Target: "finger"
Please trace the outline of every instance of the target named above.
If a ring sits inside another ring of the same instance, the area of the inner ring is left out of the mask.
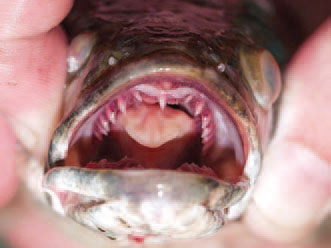
[[[292,61],[287,73],[285,90],[281,106],[278,127],[275,137],[265,156],[263,170],[254,197],[255,203],[248,210],[246,222],[256,233],[278,240],[288,240],[301,239],[315,227],[326,213],[327,206],[330,199],[331,182],[330,177],[331,152],[330,147],[331,134],[330,130],[331,124],[330,108],[331,104],[331,45],[331,19],[329,18],[312,37],[303,46]]]
[[[61,28],[56,28],[46,34],[42,34],[32,38],[9,41],[0,43],[0,111],[5,112],[13,119],[11,124],[20,123],[29,127],[37,136],[38,142],[37,147],[30,147],[31,150],[36,149],[41,151],[45,149],[48,145],[49,134],[55,123],[57,114],[59,110],[66,73],[66,40]],[[18,137],[23,144],[22,139],[29,139],[24,132],[15,133],[24,137]],[[17,130],[23,130],[20,128],[14,128]]]
[[[0,39],[19,38],[36,35],[47,31],[58,25],[69,11],[72,5],[73,0],[0,0]]]
[[[18,182],[16,174],[15,165],[15,150],[16,148],[14,135],[9,125],[2,115],[0,117],[0,135],[1,139],[0,146],[0,156],[1,160],[0,167],[0,171],[2,176],[0,176],[0,208],[10,200],[14,193],[17,187]]]
[[[29,213],[29,215],[23,215],[21,220],[19,220],[15,223],[15,227],[13,226],[8,230],[5,236],[8,242],[12,247],[19,248],[45,248],[43,247],[52,248],[59,248],[57,247],[66,248],[79,248],[79,246],[67,238],[62,234],[54,229],[51,224],[45,219],[40,218],[37,214]]]
[[[24,194],[24,196],[16,197],[8,211],[2,214],[2,218],[0,224],[0,233],[12,247],[21,248],[27,248],[31,247],[36,248],[43,248],[62,247],[60,248],[96,247],[103,248],[120,247],[117,242],[114,243],[104,236],[88,229],[68,218],[63,218],[49,209],[32,199],[32,196],[25,191],[21,191],[17,194]]]

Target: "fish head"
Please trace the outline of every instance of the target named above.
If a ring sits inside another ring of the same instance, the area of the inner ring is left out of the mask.
[[[189,28],[183,33],[181,28],[163,29],[169,17],[162,12],[161,25],[156,18],[150,18],[151,26],[143,18],[144,29],[136,23],[127,26],[105,23],[96,31],[85,31],[76,35],[71,42],[68,58],[68,82],[64,102],[64,118],[55,131],[49,149],[43,187],[54,210],[113,240],[124,241],[162,241],[176,239],[205,237],[214,233],[222,227],[226,221],[238,218],[247,204],[259,174],[263,152],[271,134],[273,106],[279,95],[281,82],[279,67],[271,54],[266,50],[254,44],[240,33],[232,35],[214,32],[222,29],[218,24],[205,32],[198,35]]]

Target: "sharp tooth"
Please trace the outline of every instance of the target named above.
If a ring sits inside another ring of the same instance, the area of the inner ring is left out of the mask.
[[[159,104],[161,109],[163,110],[165,108],[166,104],[166,96],[162,94],[161,95],[159,99]]]
[[[204,107],[204,103],[202,102],[198,102],[195,107],[195,116],[201,114],[203,107]]]
[[[134,95],[137,100],[137,101],[142,102],[142,98],[139,92],[137,90],[136,92],[135,90]]]
[[[122,113],[126,113],[126,106],[127,108],[125,100],[121,98],[119,98],[118,101],[118,105],[119,109]]]
[[[106,130],[102,129],[100,130],[103,135],[106,136],[108,135],[108,132]]]
[[[100,119],[101,123],[102,127],[103,125],[104,131],[105,129],[108,133],[109,129],[109,123],[107,119],[104,115],[101,115]]]
[[[110,115],[108,115],[109,120],[113,123],[111,124],[115,124],[116,122],[116,116],[115,112],[111,112]]]
[[[97,125],[98,131],[102,134],[106,136],[108,133],[104,128],[102,122],[98,122]]]
[[[211,131],[208,136],[207,136],[202,139],[202,143],[204,144],[203,147],[203,156],[207,155],[206,154],[213,144],[214,143],[210,140],[213,138],[213,135]]]
[[[202,138],[206,138],[209,134],[210,133],[210,129],[208,128],[204,128],[202,131],[202,135],[201,136]]]
[[[186,97],[184,101],[185,104],[187,104],[194,98],[192,97],[194,96],[190,95]]]
[[[208,136],[203,137],[202,143],[205,144],[209,142],[212,136],[212,135],[209,134],[211,133],[207,134]]]
[[[116,116],[115,112],[113,112],[111,108],[108,106],[107,106],[105,110],[106,116],[108,119],[109,120],[110,120],[112,124],[115,124],[116,120]]]
[[[210,116],[206,116],[202,118],[202,127],[203,129],[207,127],[210,122],[211,118],[210,120]]]

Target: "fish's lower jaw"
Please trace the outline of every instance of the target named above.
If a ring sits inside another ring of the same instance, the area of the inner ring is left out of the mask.
[[[139,171],[97,170],[88,169],[80,170],[76,168],[68,168],[60,170],[56,167],[46,175],[44,186],[48,191],[53,206],[60,214],[64,214],[83,225],[109,238],[123,243],[128,242],[136,242],[143,240],[145,244],[180,239],[201,238],[214,234],[225,224],[227,208],[240,200],[245,194],[248,186],[241,182],[235,185],[223,182],[219,182],[211,178],[189,173],[178,173],[171,171],[150,170],[143,173]],[[89,195],[96,189],[100,189],[96,196]],[[71,182],[65,182],[64,178],[71,178]],[[84,186],[84,192],[77,190]],[[85,180],[81,180],[83,173]]]
[[[225,218],[223,210],[209,210],[205,207],[201,205],[192,206],[189,204],[184,204],[173,202],[168,202],[162,199],[148,200],[143,201],[134,210],[130,207],[127,201],[125,199],[117,201],[111,201],[100,206],[91,209],[87,212],[83,211],[76,211],[69,214],[73,219],[97,231],[111,239],[124,242],[129,240],[134,241],[133,237],[138,236],[143,237],[145,243],[149,243],[160,242],[178,239],[183,239],[202,238],[213,234],[221,228],[224,224]]]

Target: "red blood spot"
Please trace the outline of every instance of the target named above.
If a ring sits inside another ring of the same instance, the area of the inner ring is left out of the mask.
[[[132,234],[128,236],[129,239],[135,242],[140,244],[144,242],[145,236],[143,235]]]

